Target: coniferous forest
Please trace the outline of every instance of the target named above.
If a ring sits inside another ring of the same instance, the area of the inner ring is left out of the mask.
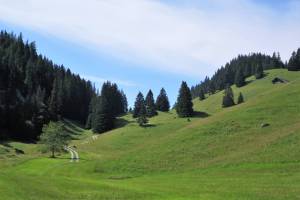
[[[265,70],[279,68],[284,68],[285,66],[280,57],[279,53],[275,53],[271,56],[258,53],[254,53],[247,55],[240,55],[236,58],[227,63],[216,71],[214,75],[210,78],[206,77],[204,81],[197,85],[192,87],[191,91],[193,98],[199,97],[202,91],[206,94],[212,94],[218,91],[225,89],[229,85],[237,84],[238,88],[245,84],[245,78],[256,74],[258,68],[262,67]]]
[[[56,121],[66,118],[77,121],[97,133],[101,133],[115,128],[116,117],[127,112],[128,102],[125,94],[116,84],[109,82],[104,83],[100,92],[97,92],[95,86],[90,82],[73,73],[68,69],[61,65],[57,65],[47,58],[38,54],[35,43],[33,42],[24,41],[21,34],[17,36],[15,34],[1,31],[0,37],[0,123],[1,137],[22,139],[23,140],[36,140],[41,132],[43,125],[51,121]],[[264,70],[278,68],[286,68],[291,71],[298,71],[300,68],[300,48],[297,51],[293,53],[288,63],[284,64],[281,60],[279,53],[275,53],[271,56],[265,55],[260,53],[256,53],[244,56],[240,55],[216,71],[212,78],[206,77],[204,81],[190,89],[184,81],[181,87],[175,107],[179,116],[185,117],[189,117],[193,115],[192,98],[198,97],[201,100],[205,99],[205,94],[212,94],[218,91],[225,89],[229,95],[225,95],[223,101],[223,107],[233,106],[234,102],[231,98],[230,86],[234,84],[238,87],[243,87],[246,83],[246,78],[254,74],[257,79],[264,77]],[[165,89],[162,88],[155,102],[152,91],[150,89],[145,99],[141,93],[138,94],[133,111],[133,118],[142,118],[157,116],[157,111],[167,112],[170,108],[170,104]]]
[[[50,59],[38,54],[35,43],[33,42],[24,41],[21,34],[18,36],[1,30],[0,37],[0,129],[3,136],[0,137],[23,139],[21,140],[33,140],[37,139],[41,132],[42,126],[51,120],[56,121],[65,118],[78,121],[83,124],[85,123],[96,131],[102,132],[113,127],[115,116],[119,114],[127,111],[127,102],[125,94],[119,90],[116,84],[107,83],[103,85],[101,94],[97,94],[95,88],[90,81],[85,80],[64,67],[53,63]],[[101,123],[101,116],[110,116],[106,122],[104,127],[100,128],[97,122]]]

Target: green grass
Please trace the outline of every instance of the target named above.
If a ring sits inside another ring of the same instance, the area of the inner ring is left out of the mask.
[[[233,87],[236,98],[241,91],[245,97],[246,103],[225,109],[221,108],[222,91],[210,96],[205,101],[194,100],[194,109],[208,114],[192,118],[190,123],[185,119],[178,118],[174,112],[162,113],[150,120],[151,127],[140,128],[130,116],[124,116],[120,121],[124,126],[99,136],[97,140],[92,140],[92,132],[84,130],[69,120],[65,122],[69,131],[73,133],[74,138],[72,142],[77,148],[81,158],[80,163],[69,163],[68,154],[61,154],[58,159],[49,159],[46,154],[39,153],[39,145],[10,142],[11,147],[0,145],[0,199],[134,199],[250,199],[300,199],[300,193],[300,80],[300,73],[283,70],[270,70],[265,78],[260,80],[249,78],[247,86],[240,88]],[[290,81],[289,83],[272,85],[271,80],[276,76],[281,77]],[[24,151],[25,155],[16,155],[12,148],[17,148]],[[261,128],[261,123],[270,123],[269,127]]]

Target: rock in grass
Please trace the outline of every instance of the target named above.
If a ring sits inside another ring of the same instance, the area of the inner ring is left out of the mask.
[[[262,123],[261,126],[261,128],[267,127],[271,125],[267,123]]]

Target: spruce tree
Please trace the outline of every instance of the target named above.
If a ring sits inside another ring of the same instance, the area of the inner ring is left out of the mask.
[[[58,119],[58,115],[61,114],[62,104],[62,98],[60,90],[61,90],[60,85],[58,78],[56,78],[53,83],[53,85],[51,93],[50,101],[49,105],[49,109],[51,116],[53,120],[57,120]]]
[[[110,103],[107,97],[104,96],[102,97],[103,96],[99,97],[99,101],[97,103],[95,113],[93,114],[92,127],[93,132],[98,133],[102,133],[112,129],[114,126],[114,117],[110,109]]]
[[[245,85],[246,84],[244,75],[242,69],[240,69],[236,72],[235,77],[235,83],[237,87],[241,87]]]
[[[193,110],[193,106],[191,94],[189,87],[188,87],[186,82],[183,81],[180,88],[179,93],[177,100],[176,107],[176,111],[179,117],[190,117],[192,116],[194,111]]]
[[[145,102],[143,94],[140,92],[139,92],[136,98],[136,100],[134,106],[133,113],[133,117],[136,118],[140,115],[141,109],[143,109],[144,106],[145,108]]]
[[[237,104],[240,104],[244,102],[244,98],[241,92],[240,91],[238,98]]]
[[[156,115],[157,115],[156,108],[155,109],[155,104],[152,91],[150,89],[147,95],[145,100],[146,108],[146,116],[148,117],[152,117]]]
[[[299,71],[300,69],[300,47],[297,51],[296,53],[295,50],[292,54],[291,58],[289,59],[288,66],[288,70],[291,71]]]
[[[235,105],[234,100],[234,95],[232,90],[230,86],[226,86],[228,87],[225,89],[223,98],[222,107],[229,107]]]
[[[255,75],[256,79],[260,79],[263,78],[264,74],[264,72],[262,64],[260,64],[262,63],[258,64],[256,68]]]
[[[199,100],[201,101],[205,99],[205,95],[203,89],[201,88],[199,92]]]
[[[167,94],[164,88],[163,87],[160,91],[160,93],[157,98],[156,101],[156,109],[163,112],[168,112],[170,108],[170,105]]]
[[[143,126],[148,123],[147,114],[147,112],[145,104],[143,104],[143,106],[142,104],[138,114],[137,123],[140,125],[138,126]]]

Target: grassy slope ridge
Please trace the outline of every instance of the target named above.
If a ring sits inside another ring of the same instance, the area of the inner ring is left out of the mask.
[[[38,145],[30,145],[15,143],[11,144],[25,151],[25,155],[14,156],[11,152],[7,153],[7,147],[0,145],[0,196],[4,199],[296,199],[300,198],[300,86],[300,73],[283,70],[269,70],[265,79],[257,80],[250,78],[247,86],[240,88],[233,88],[236,98],[241,90],[245,98],[246,102],[240,105],[225,109],[221,108],[222,91],[201,102],[194,100],[195,110],[207,113],[201,113],[189,122],[185,119],[177,118],[175,112],[163,113],[150,120],[151,126],[141,129],[130,116],[123,117],[120,121],[121,127],[108,133],[101,135],[94,141],[89,131],[85,131],[70,122],[66,124],[74,134],[73,144],[77,146],[78,151],[82,160],[78,163],[69,163],[68,154],[61,155],[59,159],[49,159],[37,152]],[[277,76],[289,80],[289,83],[272,85],[271,80]],[[270,127],[260,128],[261,123],[269,123]]]

